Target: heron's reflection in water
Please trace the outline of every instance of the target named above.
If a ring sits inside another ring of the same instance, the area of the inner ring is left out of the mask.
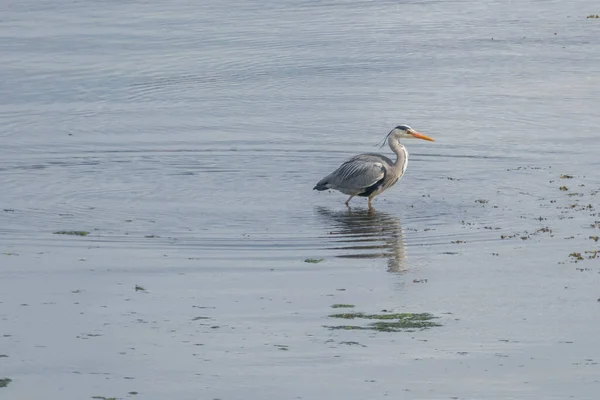
[[[328,239],[335,244],[327,248],[342,252],[336,257],[349,258],[388,258],[388,272],[401,272],[406,271],[405,264],[406,255],[403,230],[399,219],[393,215],[374,210],[355,210],[335,211],[321,207],[317,207],[316,212],[328,225]]]

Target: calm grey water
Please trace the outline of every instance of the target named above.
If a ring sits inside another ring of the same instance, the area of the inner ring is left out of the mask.
[[[600,12],[597,1],[297,1],[56,2],[8,1],[0,6],[0,378],[12,378],[0,397],[14,399],[113,397],[155,399],[330,399],[334,398],[595,399],[600,388],[600,290],[598,224],[600,93],[600,20],[585,17]],[[407,174],[398,185],[375,200],[376,213],[367,214],[365,199],[357,199],[351,212],[343,204],[344,194],[311,191],[313,184],[352,154],[371,151],[392,127],[403,122],[435,138],[436,142],[407,141],[411,155]],[[442,327],[398,333],[326,329],[340,322],[328,317],[335,303],[353,304],[359,312],[429,312]],[[87,237],[55,235],[60,230],[89,230]]]

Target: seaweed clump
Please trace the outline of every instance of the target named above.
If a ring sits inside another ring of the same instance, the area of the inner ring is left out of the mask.
[[[355,319],[376,320],[366,325],[349,325],[327,326],[330,330],[372,330],[380,332],[391,332],[412,331],[416,329],[421,330],[442,325],[433,321],[436,317],[428,313],[391,313],[369,314],[358,312],[352,312],[350,313],[342,313],[329,315],[330,318],[347,319]]]

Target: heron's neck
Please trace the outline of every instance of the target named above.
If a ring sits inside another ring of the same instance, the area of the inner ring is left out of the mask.
[[[394,168],[400,168],[405,169],[408,158],[408,153],[405,147],[398,142],[399,141],[391,138],[387,141],[390,147],[397,157],[394,163]]]

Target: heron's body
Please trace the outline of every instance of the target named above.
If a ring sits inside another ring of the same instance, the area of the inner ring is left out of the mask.
[[[387,136],[388,144],[397,157],[394,162],[384,155],[373,153],[360,154],[349,159],[333,172],[319,181],[313,189],[320,191],[331,189],[337,190],[350,196],[346,202],[346,206],[354,196],[369,197],[368,206],[372,207],[373,198],[382,193],[400,180],[406,171],[408,160],[408,152],[404,146],[399,143],[399,138],[407,135],[432,141],[434,140],[413,130],[409,126],[402,125],[395,128]]]

